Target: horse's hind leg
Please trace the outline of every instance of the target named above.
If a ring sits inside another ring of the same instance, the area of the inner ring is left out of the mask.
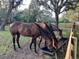
[[[32,45],[34,42],[33,41],[33,37],[32,40],[30,44],[30,51],[32,49]]]
[[[15,41],[15,35],[13,35],[13,44],[14,50],[16,50]]]
[[[21,48],[19,42],[20,35],[21,34],[17,33],[17,39],[16,39],[18,47]]]
[[[38,45],[40,49],[40,45],[42,41],[42,37],[39,37],[40,40]]]

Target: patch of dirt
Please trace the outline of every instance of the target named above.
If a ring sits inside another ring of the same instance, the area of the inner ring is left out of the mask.
[[[46,58],[45,57],[40,49],[37,48],[38,52],[38,54],[35,53],[32,47],[32,50],[29,49],[29,45],[31,44],[28,43],[26,44],[23,46],[22,45],[22,49],[17,48],[17,51],[14,51],[12,48],[12,50],[9,54],[5,55],[0,55],[0,59],[48,59]]]

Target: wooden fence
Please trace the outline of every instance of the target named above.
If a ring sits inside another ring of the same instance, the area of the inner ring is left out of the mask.
[[[70,35],[68,43],[67,49],[65,57],[65,59],[77,59],[77,37],[75,37],[75,32],[76,34],[75,27],[75,23],[74,23],[72,28],[71,29]]]

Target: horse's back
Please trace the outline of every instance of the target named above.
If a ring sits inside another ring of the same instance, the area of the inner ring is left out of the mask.
[[[34,23],[29,23],[19,22],[15,22],[10,25],[10,29],[11,33],[16,33],[14,34],[18,33],[24,36],[31,36],[37,34],[38,34],[39,31],[37,27]]]
[[[36,34],[35,30],[36,32],[36,28],[33,23],[23,23],[19,25],[18,28],[18,32],[22,34],[23,35],[28,36],[32,36],[35,32]]]

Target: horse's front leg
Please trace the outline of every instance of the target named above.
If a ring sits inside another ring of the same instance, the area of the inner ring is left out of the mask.
[[[30,44],[30,51],[32,49],[32,45],[34,42],[34,40],[32,36],[32,40]]]
[[[49,49],[52,53],[53,45],[53,41],[54,40],[50,39],[49,44]]]
[[[36,48],[36,38],[32,37],[32,40],[30,46],[30,50],[32,47],[33,42],[34,44],[35,53],[37,53]]]

